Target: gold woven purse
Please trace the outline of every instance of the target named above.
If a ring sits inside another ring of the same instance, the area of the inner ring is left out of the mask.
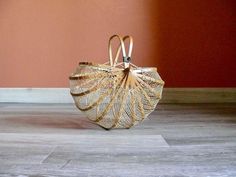
[[[106,129],[117,128],[129,128],[144,120],[155,108],[158,102],[161,98],[164,82],[159,75],[156,68],[152,67],[138,67],[131,63],[130,63],[133,44],[133,40],[131,36],[126,36],[122,38],[118,35],[113,35],[109,41],[109,62],[102,64],[97,64],[86,62],[80,62],[75,72],[70,77],[70,89],[77,108],[85,113],[89,119]],[[113,61],[111,41],[115,38],[118,38],[120,43],[114,60]],[[129,46],[128,55],[126,53],[124,41],[129,39]],[[122,50],[123,62],[119,63],[118,62],[120,52]]]

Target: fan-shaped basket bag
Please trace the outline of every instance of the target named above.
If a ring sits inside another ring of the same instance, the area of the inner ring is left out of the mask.
[[[144,120],[155,108],[158,102],[161,98],[164,82],[159,75],[155,67],[138,67],[131,63],[130,64],[133,45],[133,40],[131,36],[126,36],[122,38],[118,35],[113,35],[109,41],[109,62],[102,64],[96,64],[88,62],[80,62],[75,72],[69,77],[70,81],[70,91],[73,98],[78,109],[86,114],[89,119],[106,129],[117,128],[129,128]],[[111,41],[116,38],[119,39],[120,44],[117,50],[115,58],[113,60]],[[127,55],[125,48],[125,41],[129,39],[129,49]],[[118,61],[120,50],[124,60],[119,64]]]

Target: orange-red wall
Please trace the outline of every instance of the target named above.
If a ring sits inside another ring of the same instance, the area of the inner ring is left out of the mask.
[[[116,0],[0,0],[0,87],[68,87],[68,75],[72,72],[79,61],[89,60],[101,63],[107,61],[107,41],[110,35],[117,33],[124,35],[129,34],[134,37],[134,50],[132,62],[141,66],[156,66],[165,81],[167,87],[236,87],[236,0]]]

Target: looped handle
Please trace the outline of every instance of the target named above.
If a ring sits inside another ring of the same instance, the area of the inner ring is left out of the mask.
[[[109,53],[110,65],[112,66],[116,66],[118,61],[119,53],[120,55],[120,50],[122,50],[123,62],[125,68],[129,67],[129,62],[130,64],[131,57],[133,46],[133,38],[130,36],[126,36],[122,38],[118,35],[114,35],[110,37],[109,42]],[[117,37],[118,38],[120,43],[116,53],[115,59],[113,61],[112,50],[111,42],[115,37]],[[128,55],[126,55],[126,53],[124,41],[126,40],[129,39],[129,44]]]
[[[122,36],[116,35],[114,35],[110,37],[108,46],[109,54],[110,65],[113,66],[114,66],[113,61],[114,61],[115,64],[115,60],[116,62],[119,56],[120,51],[122,48],[122,52],[123,56],[126,56],[125,48],[123,40],[121,37]],[[119,48],[117,50],[115,59],[113,60],[112,49],[111,41],[115,38],[118,38],[119,40]]]

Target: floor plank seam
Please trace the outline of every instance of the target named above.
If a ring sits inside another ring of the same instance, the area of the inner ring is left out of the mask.
[[[60,170],[64,169],[72,160],[73,159],[70,159],[66,161],[60,168]]]
[[[39,163],[42,164],[55,152],[55,151],[58,146],[57,144],[52,150],[53,151],[50,151],[48,155]]]

